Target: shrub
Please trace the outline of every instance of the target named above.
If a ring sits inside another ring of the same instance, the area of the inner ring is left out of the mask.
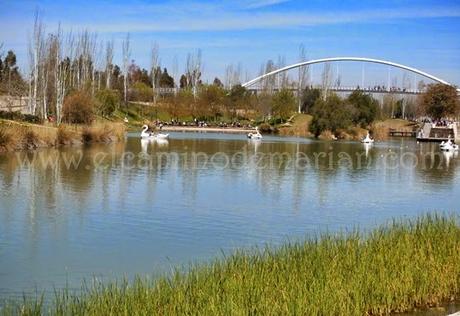
[[[311,111],[313,107],[317,100],[321,98],[321,91],[320,89],[307,87],[303,92],[301,101],[302,99],[301,111],[304,113],[311,113]]]
[[[259,125],[259,128],[258,126],[260,132],[263,133],[267,134],[272,132],[272,128],[270,124],[266,123],[263,123]]]
[[[23,148],[28,149],[34,149],[38,147],[39,138],[37,134],[34,131],[30,130],[26,130],[23,136]]]
[[[21,113],[18,111],[0,111],[0,118],[8,120],[19,120],[20,116],[21,118]]]
[[[360,125],[361,127],[365,127],[372,123],[377,117],[379,109],[378,106],[378,101],[374,99],[370,94],[366,94],[359,90],[355,90],[354,92],[350,94],[347,100],[354,108],[353,123]]]
[[[38,116],[30,114],[24,114],[22,118],[23,121],[36,124],[42,124],[43,122],[43,120]]]
[[[434,119],[440,119],[448,117],[455,117],[460,111],[460,103],[458,98],[458,94],[456,88],[448,85],[440,84],[432,84],[434,85],[429,85],[427,90],[421,97],[422,107],[427,115],[431,116]]]
[[[42,123],[42,120],[38,116],[30,114],[23,114],[19,111],[0,111],[0,118],[10,120],[19,121],[23,121],[31,123],[40,124]]]
[[[110,142],[118,139],[119,140],[123,139],[125,132],[125,128],[123,124],[95,124],[90,127],[85,127],[82,131],[81,135],[83,143],[100,142]]]
[[[94,115],[93,108],[94,108],[93,99],[88,94],[83,91],[78,91],[73,93],[66,97],[64,101],[63,112],[63,121],[68,123],[79,124],[90,124],[93,120]]]
[[[71,143],[72,141],[72,132],[67,129],[64,125],[60,125],[58,129],[57,134],[56,141],[58,145],[67,145]]]
[[[310,126],[310,131],[317,137],[324,131],[328,130],[334,133],[338,130],[348,128],[352,123],[352,119],[354,110],[349,104],[333,93],[326,100],[318,99],[312,109],[313,119]]]
[[[275,93],[272,99],[272,108],[273,114],[277,117],[281,119],[281,122],[286,121],[289,117],[296,109],[296,100],[294,94],[289,89],[283,89]]]
[[[81,135],[83,143],[88,144],[86,143],[90,143],[94,140],[94,136],[93,134],[89,128],[84,128]]]
[[[133,84],[130,95],[130,99],[134,101],[148,102],[153,100],[153,92],[151,87],[150,87],[146,84],[142,82],[137,82]]]
[[[3,128],[0,127],[0,151],[3,150],[5,150],[11,145],[12,139],[11,135]]]
[[[96,102],[97,110],[98,114],[99,114],[106,117],[112,115],[113,113],[118,107],[120,103],[120,98],[118,92],[114,90],[105,89],[98,92],[97,92],[96,96],[97,104]]]

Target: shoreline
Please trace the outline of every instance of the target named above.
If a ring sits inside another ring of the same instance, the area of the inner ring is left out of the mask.
[[[40,297],[25,297],[20,301],[9,301],[0,314],[11,315],[25,310],[33,314],[53,314],[99,315],[109,310],[114,314],[122,314],[128,310],[135,314],[161,314],[168,315],[201,314],[225,315],[230,314],[244,314],[365,315],[397,314],[403,312],[418,311],[460,300],[459,284],[460,266],[460,253],[455,250],[460,243],[460,225],[458,216],[438,215],[421,216],[411,220],[395,220],[367,232],[356,230],[351,233],[321,235],[296,242],[287,242],[277,247],[254,248],[249,250],[239,250],[203,264],[193,265],[184,271],[175,270],[171,275],[165,275],[155,279],[140,277],[131,282],[126,281],[103,283],[99,281],[77,293],[72,294],[66,289],[56,290],[57,299],[49,305],[40,303]]]
[[[241,134],[245,134],[250,133],[255,131],[255,129],[242,128],[228,127],[208,127],[186,126],[163,126],[162,131],[179,132],[201,132],[218,133]]]
[[[124,125],[120,123],[104,122],[96,122],[90,125],[71,125],[63,124],[59,126],[49,126],[6,120],[0,120],[0,153],[33,150],[41,148],[47,148],[71,145],[80,145],[94,143],[110,143],[119,141],[123,139],[126,133],[126,129]]]

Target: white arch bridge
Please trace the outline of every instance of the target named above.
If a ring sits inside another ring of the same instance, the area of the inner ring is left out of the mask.
[[[330,58],[326,58],[307,61],[294,64],[278,69],[257,77],[241,85],[248,88],[268,77],[293,69],[311,65],[332,62],[340,62],[347,61],[358,62],[362,62],[386,65],[405,70],[417,74],[421,76],[432,80],[436,82],[456,87],[454,85],[440,78],[415,68],[392,62],[388,61],[370,58],[356,57],[334,57]],[[386,89],[372,92],[392,92],[389,84]],[[460,93],[460,89],[457,88],[457,92]]]

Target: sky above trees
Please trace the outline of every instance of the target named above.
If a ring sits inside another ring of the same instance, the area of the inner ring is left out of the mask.
[[[249,79],[257,75],[261,64],[269,59],[277,60],[279,55],[285,56],[287,65],[298,61],[299,45],[303,43],[309,59],[316,58],[342,56],[353,56],[379,58],[413,66],[460,85],[460,3],[456,1],[435,1],[431,0],[411,1],[394,0],[360,1],[315,0],[305,1],[270,0],[202,1],[108,1],[94,0],[90,2],[80,0],[68,1],[8,1],[0,1],[0,42],[4,42],[4,50],[12,49],[17,53],[19,66],[25,71],[27,60],[27,40],[32,30],[35,11],[39,8],[47,31],[56,31],[59,22],[64,30],[77,32],[85,28],[98,33],[100,40],[115,40],[115,62],[121,65],[121,43],[127,31],[131,33],[132,47],[132,57],[140,66],[148,67],[150,58],[149,53],[152,42],[157,41],[160,47],[161,65],[170,68],[176,55],[179,61],[179,72],[183,72],[186,55],[198,48],[202,48],[204,65],[203,78],[211,83],[215,76],[223,77],[227,65],[241,62]],[[345,68],[342,72],[344,77],[361,77],[360,68],[349,71]]]

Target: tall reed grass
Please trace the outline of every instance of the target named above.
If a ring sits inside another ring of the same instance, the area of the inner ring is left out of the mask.
[[[83,143],[99,142],[104,142],[119,141],[124,139],[125,132],[125,128],[124,124],[118,123],[97,123],[90,126],[84,127],[81,132],[82,138]]]
[[[138,278],[134,281],[108,284],[96,283],[90,287],[85,287],[80,294],[72,294],[67,290],[57,291],[53,303],[48,306],[44,305],[41,299],[26,299],[20,303],[12,303],[3,310],[4,315],[19,313],[34,315],[45,313],[55,315],[308,315],[380,315],[411,310],[417,307],[431,306],[446,301],[460,299],[460,229],[458,217],[427,215],[412,221],[396,221],[366,234],[358,232],[337,235],[327,234],[301,242],[288,243],[280,247],[237,251],[233,254],[206,264],[191,266],[187,272],[177,271],[170,276],[152,280]]]
[[[44,147],[65,145],[96,142],[106,142],[119,141],[124,139],[125,131],[124,125],[120,123],[95,123],[88,126],[68,125],[62,124],[58,127],[40,125],[11,121],[0,121],[0,151],[22,150],[24,149],[28,150],[40,147]]]

